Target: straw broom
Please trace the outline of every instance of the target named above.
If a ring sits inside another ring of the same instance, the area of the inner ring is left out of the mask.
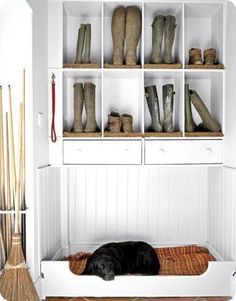
[[[5,210],[6,209],[5,202],[5,180],[4,161],[5,163],[4,156],[4,145],[3,124],[3,114],[2,93],[2,86],[0,86],[0,182],[1,206],[1,210]],[[3,263],[4,262],[5,264],[6,260],[6,218],[4,214],[1,217],[0,238],[0,245]]]
[[[19,156],[18,166],[19,170],[18,172],[16,184],[16,191],[15,208],[16,212],[15,217],[15,232],[12,237],[12,247],[6,264],[1,278],[0,286],[0,290],[2,297],[10,301],[40,301],[27,268],[22,249],[21,241],[20,226],[19,222],[20,220],[20,190],[22,175],[22,135],[23,129],[22,125],[23,117],[23,106],[21,102],[20,109],[19,140],[18,156]]]

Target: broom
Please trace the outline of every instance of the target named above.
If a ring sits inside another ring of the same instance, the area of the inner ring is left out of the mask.
[[[3,271],[0,284],[0,290],[2,297],[10,301],[40,301],[27,268],[22,249],[20,229],[19,220],[20,222],[20,190],[22,175],[22,135],[23,130],[22,126],[23,116],[23,106],[21,102],[20,109],[19,138],[19,146],[18,151],[19,161],[18,165],[19,171],[17,176],[16,187],[16,191],[15,208],[16,212],[15,217],[15,232],[12,237],[12,247],[6,264]]]
[[[2,93],[2,86],[0,86],[0,175],[1,205],[1,210],[5,210],[6,209],[5,202],[5,183],[4,158],[4,145],[3,124],[3,114]],[[3,263],[5,264],[6,260],[6,219],[4,214],[3,213],[1,217],[0,238],[0,245]]]

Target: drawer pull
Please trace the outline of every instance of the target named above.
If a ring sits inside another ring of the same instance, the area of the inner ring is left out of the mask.
[[[82,152],[84,150],[81,148],[77,148],[78,153],[79,152]]]
[[[206,148],[206,151],[208,155],[212,154],[212,152],[213,152],[211,148]]]
[[[164,149],[163,148],[159,148],[161,149],[158,149],[158,152],[163,155],[166,153]]]
[[[127,148],[124,149],[125,152],[129,152],[129,149]]]

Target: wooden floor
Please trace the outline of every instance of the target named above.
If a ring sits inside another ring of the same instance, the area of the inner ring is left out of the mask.
[[[232,299],[229,297],[196,297],[180,298],[182,297],[176,298],[150,298],[142,298],[144,297],[138,298],[89,298],[85,297],[71,298],[61,298],[63,297],[54,298],[51,297],[46,299],[48,301],[226,301]]]

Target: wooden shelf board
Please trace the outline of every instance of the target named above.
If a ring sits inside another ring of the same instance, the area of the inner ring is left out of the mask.
[[[180,131],[176,131],[178,132],[146,132],[144,133],[144,137],[167,137],[165,138],[172,137],[183,137],[183,133]]]
[[[136,69],[141,68],[141,65],[115,65],[106,63],[105,65],[104,63],[104,68],[117,69],[131,69],[129,68],[133,69]]]
[[[104,132],[104,137],[143,137],[143,133],[139,132],[123,133],[124,132],[115,133],[107,131]]]
[[[185,69],[224,69],[224,65],[222,64],[216,64],[208,65],[200,64],[202,65],[196,64],[186,64],[185,67]]]
[[[64,132],[63,135],[63,137],[82,137],[84,138],[89,137],[87,138],[92,137],[102,137],[102,133],[100,132],[87,133],[85,132],[77,133],[79,132]]]
[[[95,64],[91,63],[87,64],[86,63],[82,64],[69,64],[65,63],[64,65],[63,63],[63,68],[94,68],[98,69],[102,67],[101,66],[100,64]]]
[[[180,63],[176,63],[172,64],[144,64],[144,69],[182,69],[182,64]]]
[[[222,137],[224,136],[222,132],[185,132],[185,137]]]

